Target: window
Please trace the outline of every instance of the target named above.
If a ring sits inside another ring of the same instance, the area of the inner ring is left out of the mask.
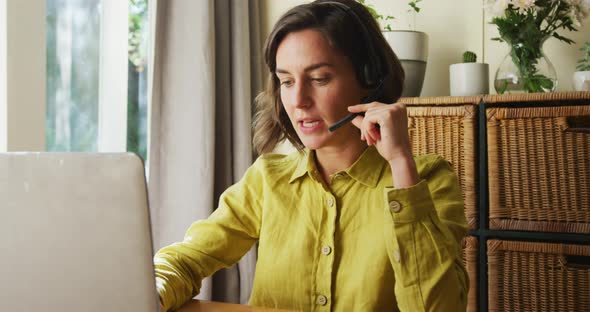
[[[127,120],[127,150],[135,153],[139,155],[145,160],[147,159],[147,119],[148,115],[147,96],[147,72],[147,42],[149,26],[147,21],[148,7],[147,0],[129,0],[129,59]]]
[[[148,26],[147,13],[147,0],[128,0],[128,4],[119,0],[47,0],[46,5],[47,82],[46,147],[48,151],[133,151],[146,160],[147,152],[147,37]]]
[[[47,61],[46,126],[46,146],[48,151],[97,151],[98,103],[100,35],[100,0],[77,1],[61,0],[48,0],[46,7],[47,11],[46,26]]]

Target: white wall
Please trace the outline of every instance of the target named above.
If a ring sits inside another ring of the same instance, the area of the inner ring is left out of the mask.
[[[6,0],[0,0],[0,152],[4,152],[7,151],[7,87],[6,83],[7,81],[7,71],[3,69],[7,68],[7,61],[6,57],[7,51],[6,43],[7,33],[7,14],[6,10],[7,6]]]
[[[46,62],[45,47],[46,43],[45,22],[46,11],[45,1],[31,0],[0,0],[0,56],[0,64],[5,70],[0,71],[7,76],[0,77],[0,137],[0,151],[40,151],[45,149],[45,118]]]
[[[422,0],[421,5],[422,10],[416,17],[416,30],[426,32],[429,37],[429,57],[424,85],[421,96],[436,96],[449,95],[449,65],[460,62],[464,51],[469,50],[476,52],[478,60],[490,64],[490,92],[495,93],[492,82],[497,68],[508,51],[507,44],[489,40],[497,35],[496,26],[487,24],[487,18],[484,14],[482,0]],[[590,41],[590,17],[578,32],[571,33],[562,31],[560,33],[576,41],[576,45],[568,45],[553,38],[546,43],[545,52],[558,73],[558,91],[567,91],[572,90],[571,77],[575,69],[575,64],[580,55],[579,49],[585,40]],[[392,23],[394,29],[407,29],[407,0],[366,0],[371,4],[382,14],[395,16],[397,22]],[[298,0],[263,0],[263,30],[266,36],[280,15],[293,6],[310,1]]]

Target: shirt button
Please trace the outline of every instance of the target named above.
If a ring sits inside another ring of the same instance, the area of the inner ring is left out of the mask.
[[[399,263],[401,260],[401,256],[399,250],[394,250],[393,255],[395,261]]]
[[[337,179],[341,178],[343,175],[340,173],[338,173],[334,175],[334,178]]]
[[[328,198],[327,202],[328,206],[332,207],[334,205],[334,201],[333,198]]]
[[[325,255],[329,255],[331,252],[331,247],[326,245],[322,247],[321,252]]]
[[[389,204],[391,211],[396,213],[401,211],[401,204],[397,201],[391,201]]]
[[[327,298],[323,295],[319,295],[317,298],[316,303],[320,305],[325,305],[327,302]]]

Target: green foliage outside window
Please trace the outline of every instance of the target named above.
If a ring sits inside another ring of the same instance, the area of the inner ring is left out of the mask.
[[[147,159],[147,47],[147,34],[148,26],[147,22],[148,4],[147,0],[129,0],[129,44],[128,81],[127,150],[131,152],[135,152],[145,160]]]

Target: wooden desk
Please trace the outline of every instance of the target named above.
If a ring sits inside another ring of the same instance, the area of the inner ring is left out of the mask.
[[[192,300],[192,301],[184,305],[178,312],[209,312],[216,311],[223,312],[227,311],[238,312],[269,312],[288,311],[284,310],[265,308],[244,305],[216,302],[196,300]]]

